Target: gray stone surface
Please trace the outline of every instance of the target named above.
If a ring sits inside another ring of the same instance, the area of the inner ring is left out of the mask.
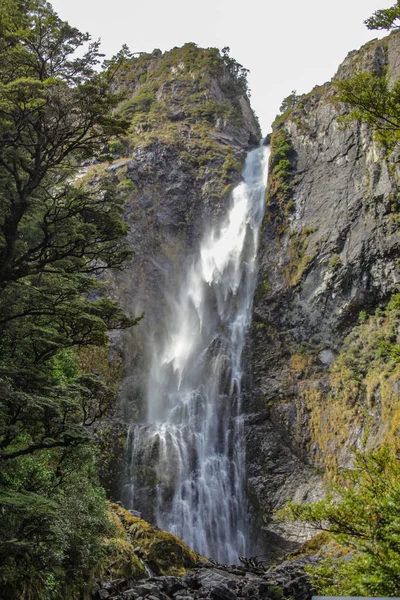
[[[145,411],[150,349],[163,333],[163,325],[168,317],[169,299],[176,289],[186,262],[190,261],[205,228],[205,224],[218,221],[225,212],[229,197],[229,187],[241,180],[241,166],[249,149],[258,145],[260,133],[248,100],[243,94],[243,89],[234,82],[227,69],[223,68],[217,74],[207,75],[207,99],[211,102],[232,102],[241,115],[236,121],[219,118],[207,124],[210,150],[207,155],[207,144],[195,146],[193,139],[201,138],[192,126],[197,117],[192,115],[189,123],[183,122],[188,96],[199,95],[199,84],[198,80],[179,79],[179,68],[176,78],[161,83],[157,93],[157,99],[166,99],[173,118],[165,124],[168,132],[175,128],[170,140],[162,141],[155,136],[153,141],[146,145],[132,145],[129,157],[119,160],[108,169],[112,176],[123,180],[128,190],[125,217],[129,226],[128,241],[135,253],[133,258],[122,272],[110,274],[109,292],[120,301],[127,313],[134,317],[144,314],[143,320],[132,330],[113,335],[113,345],[122,355],[124,366],[120,410],[114,421],[127,425],[141,420]],[[124,492],[127,481],[124,465],[112,460],[112,471],[102,474],[102,480],[114,498],[123,500],[128,506],[128,500]],[[141,484],[141,494],[134,508],[142,512],[145,519],[153,520],[152,501],[154,486]],[[221,177],[227,150],[237,166]],[[112,478],[119,483],[114,490],[109,482]],[[117,449],[113,454],[123,459],[121,451]],[[203,119],[202,129],[207,128]]]
[[[317,499],[323,494],[320,474],[325,464],[310,441],[309,411],[301,398],[303,372],[293,370],[292,355],[300,357],[303,351],[316,357],[312,385],[323,393],[329,390],[328,370],[339,350],[344,337],[357,322],[360,310],[370,312],[386,301],[397,288],[400,280],[399,267],[400,237],[397,219],[400,170],[396,151],[388,157],[375,141],[369,128],[356,122],[344,129],[336,122],[345,109],[331,102],[335,93],[333,86],[327,83],[308,94],[284,124],[292,144],[292,196],[296,206],[288,218],[277,203],[272,204],[265,223],[260,252],[260,281],[268,281],[267,293],[256,293],[252,334],[253,394],[247,405],[247,435],[248,485],[257,530],[257,515],[263,514],[265,519],[290,498],[300,501]],[[381,75],[386,64],[386,47],[389,55],[389,73],[399,76],[400,34],[394,33],[384,40],[371,42],[357,52],[351,52],[339,69],[337,77],[347,78],[358,69],[371,69]],[[285,547],[285,541],[299,541],[314,533],[299,527],[271,524],[266,527],[264,543],[272,533],[282,537],[275,539],[277,549]],[[288,282],[287,269],[293,259],[291,244],[294,238],[308,241],[304,252],[310,258],[296,281]],[[344,466],[351,456],[350,449],[360,443],[362,431],[354,429],[339,458]]]
[[[259,600],[263,599],[274,600],[311,600],[312,590],[308,576],[304,570],[305,566],[315,563],[315,557],[307,557],[282,562],[271,568],[253,568],[222,565],[207,563],[187,573],[182,578],[170,577],[153,577],[146,581],[140,582],[124,591],[119,591],[117,586],[113,586],[114,591],[110,596],[110,600],[187,600],[199,600],[203,598],[209,600]],[[99,591],[93,596],[94,600],[100,600]],[[123,589],[127,582],[119,582],[119,588]],[[173,583],[177,591],[167,587]],[[180,583],[181,589],[176,588]]]
[[[266,281],[268,290],[256,295],[250,346],[246,348],[247,374],[243,384],[247,454],[248,491],[253,529],[251,555],[291,550],[314,532],[297,523],[287,527],[268,521],[275,509],[282,507],[289,498],[299,501],[314,501],[323,495],[321,472],[324,466],[311,442],[308,410],[301,398],[302,373],[292,375],[291,358],[305,347],[317,357],[318,367],[314,375],[315,388],[324,392],[329,389],[328,370],[346,334],[357,321],[360,310],[371,311],[388,299],[400,281],[398,266],[400,239],[397,222],[393,215],[398,207],[399,155],[395,153],[386,158],[367,127],[356,122],[344,130],[337,121],[344,108],[331,103],[336,91],[329,83],[303,97],[303,104],[285,124],[293,146],[292,190],[295,209],[288,218],[277,204],[271,206],[264,226],[260,250],[260,282]],[[180,148],[155,141],[149,148],[135,147],[128,164],[115,166],[124,169],[136,188],[125,210],[130,227],[129,240],[136,253],[129,267],[112,281],[116,294],[131,315],[146,314],[145,318],[132,332],[124,335],[122,343],[126,367],[122,392],[126,421],[139,419],[143,409],[149,345],[149,329],[158,337],[167,309],[166,297],[177,286],[184,260],[189,260],[206,223],[218,220],[226,207],[226,198],[217,199],[209,194],[223,165],[220,159],[209,162],[202,170],[194,170]],[[381,75],[389,60],[389,76],[398,77],[400,50],[400,33],[393,33],[388,40],[373,41],[358,52],[352,51],[338,70],[337,77],[346,79],[357,69],[370,69]],[[213,138],[243,156],[254,138],[256,127],[247,100],[241,101],[245,121],[241,131],[229,130],[220,119],[212,132]],[[306,254],[311,258],[295,283],[288,283],[286,273],[292,259],[290,254],[291,242],[296,237],[307,236]],[[152,519],[151,502],[154,488],[144,488],[140,506],[145,518]],[[343,465],[349,457],[349,448],[359,442],[362,432],[354,430],[348,445],[343,452]],[[211,80],[210,89],[213,98],[221,99],[222,87],[217,80]],[[232,184],[240,181],[240,173],[232,173]],[[179,121],[183,116],[177,108],[173,118]],[[213,573],[214,585],[222,584]]]

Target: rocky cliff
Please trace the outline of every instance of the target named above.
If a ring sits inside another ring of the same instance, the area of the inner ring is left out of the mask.
[[[388,350],[399,338],[399,302],[391,296],[399,289],[399,151],[389,153],[377,144],[368,126],[355,122],[345,127],[340,121],[347,108],[335,102],[335,80],[348,77],[360,70],[373,71],[378,77],[387,71],[391,82],[399,77],[400,33],[394,33],[382,40],[376,40],[349,54],[331,83],[315,88],[305,96],[291,98],[291,105],[274,123],[271,141],[270,173],[260,254],[260,276],[255,299],[252,336],[253,396],[248,408],[247,433],[248,487],[255,513],[263,516],[269,538],[279,544],[278,532],[286,541],[306,532],[279,528],[271,522],[271,512],[291,497],[298,501],[315,499],[321,492],[321,483],[327,474],[351,463],[353,448],[370,448],[398,438],[400,367]]]
[[[131,316],[144,315],[143,320],[121,338],[117,335],[114,342],[123,355],[124,369],[120,415],[115,417],[111,428],[98,432],[107,450],[105,454],[107,463],[103,471],[103,482],[114,499],[120,499],[124,489],[126,429],[130,423],[139,423],[144,416],[150,351],[165,329],[173,296],[187,261],[191,259],[206,225],[216,222],[224,214],[232,187],[240,180],[242,167],[248,150],[260,144],[260,130],[249,104],[244,69],[230,57],[213,48],[203,50],[191,43],[163,54],[156,49],[153,53],[135,56],[125,64],[118,77],[118,88],[126,93],[120,109],[131,122],[130,134],[122,140],[113,142],[107,150],[111,155],[111,164],[94,165],[91,174],[106,170],[126,195],[126,219],[130,227],[129,242],[136,254],[124,271],[111,279],[112,292]],[[136,481],[144,491],[145,500],[142,508],[151,519],[151,496],[154,492],[154,475],[150,469],[136,469]]]
[[[285,111],[275,121],[271,138],[270,172],[259,260],[260,267],[250,344],[247,350],[248,374],[245,384],[247,459],[247,488],[250,501],[254,535],[260,549],[288,549],[311,534],[302,528],[275,524],[272,513],[290,498],[298,501],[311,500],[323,495],[323,481],[339,467],[351,464],[353,448],[374,446],[398,438],[400,373],[390,349],[399,337],[400,303],[395,295],[399,281],[398,152],[387,153],[375,140],[372,130],[356,121],[345,127],[339,119],[348,113],[346,107],[335,102],[335,81],[313,89],[308,95],[290,98]],[[202,50],[189,43],[170,52],[137,56],[127,63],[118,84],[128,94],[121,108],[132,123],[129,137],[110,146],[113,162],[105,168],[127,195],[126,218],[130,226],[129,241],[137,254],[124,272],[113,280],[114,292],[133,317],[145,313],[141,323],[116,343],[121,348],[125,365],[119,431],[105,440],[115,457],[104,471],[104,480],[115,499],[127,485],[124,447],[127,424],[140,421],[144,414],[149,350],[162,334],[168,318],[172,294],[203,233],[205,224],[216,222],[224,212],[231,188],[239,179],[245,153],[259,141],[259,129],[251,110],[240,65],[214,49]],[[378,77],[387,71],[391,82],[399,76],[400,34],[395,33],[349,54],[334,79],[343,79],[360,70],[372,70]],[[142,490],[142,509],[151,520],[151,502],[156,482],[151,468],[135,470],[136,482]]]

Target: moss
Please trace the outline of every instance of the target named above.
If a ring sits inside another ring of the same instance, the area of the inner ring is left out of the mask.
[[[106,541],[106,551],[105,558],[100,571],[99,575],[110,579],[127,578],[137,580],[145,578],[147,574],[144,566],[137,555],[135,554],[133,545],[127,540],[119,538],[113,538]]]
[[[136,113],[146,113],[150,111],[152,105],[156,100],[154,92],[146,86],[143,85],[139,90],[135,96],[121,105],[120,110],[126,118],[132,117]]]
[[[109,152],[118,156],[120,156],[122,152],[123,148],[123,145],[121,141],[119,140],[114,140],[109,143]]]
[[[96,575],[108,579],[129,578],[137,581],[147,576],[146,570],[144,565],[135,552],[135,547],[129,538],[121,520],[116,513],[110,510],[109,517],[115,528],[115,536],[105,540],[105,551],[104,556],[96,571]]]
[[[272,600],[281,600],[285,598],[285,594],[284,590],[282,586],[274,585],[268,587],[268,594],[271,599]]]
[[[300,557],[304,557],[320,553],[322,551],[326,551],[328,546],[332,545],[332,537],[328,532],[324,531],[315,535],[309,540],[305,542],[298,548],[294,551],[289,554],[288,559],[293,560],[297,559]]]
[[[123,178],[118,185],[119,189],[125,191],[133,191],[137,190],[137,186],[132,180],[128,178]]]
[[[230,151],[226,156],[224,162],[222,169],[222,175],[225,180],[228,180],[232,172],[236,172],[241,170],[242,165],[242,161],[238,159],[238,157],[233,155]]]
[[[188,569],[193,568],[200,557],[197,553],[190,549],[181,539],[170,533],[163,531],[141,519],[133,516],[125,509],[118,505],[113,504],[111,508],[120,521],[126,533],[127,538],[133,546],[139,548],[140,554],[153,573],[157,575],[169,575],[182,576]]]
[[[288,264],[284,267],[283,272],[288,286],[291,287],[295,286],[302,278],[307,271],[313,260],[314,254],[309,252],[309,237],[315,230],[311,226],[303,229],[300,233],[293,233],[291,236],[288,248],[288,252],[289,260]]]
[[[270,174],[266,191],[266,201],[267,205],[278,204],[281,208],[288,204],[292,192],[290,183],[291,183],[293,167],[293,148],[288,130],[283,127],[274,130],[271,136],[271,143],[270,145],[271,151],[269,167]]]
[[[362,322],[354,328],[344,341],[342,348],[329,373],[330,390],[326,392],[305,381],[301,395],[310,413],[311,446],[317,449],[317,456],[333,474],[356,442],[361,441],[368,450],[384,444],[400,447],[400,398],[396,391],[400,377],[399,349],[397,338],[400,322],[400,307],[397,302],[399,295],[395,295],[385,310],[381,310],[370,316],[363,313]]]
[[[298,377],[301,376],[305,376],[309,375],[310,368],[312,364],[313,360],[312,355],[308,355],[303,351],[299,351],[299,353],[291,355],[290,364],[291,373]]]
[[[265,276],[260,280],[255,292],[255,300],[257,301],[262,298],[266,298],[272,290],[272,286],[267,276]]]
[[[333,254],[330,258],[328,263],[330,268],[335,271],[336,270],[342,265],[342,261],[339,255],[337,254]]]

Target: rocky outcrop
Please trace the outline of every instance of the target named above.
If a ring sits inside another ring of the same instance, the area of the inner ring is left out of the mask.
[[[122,352],[124,364],[120,410],[111,423],[110,437],[121,440],[121,431],[115,437],[115,424],[120,429],[141,421],[145,413],[150,350],[162,335],[168,318],[171,299],[181,279],[185,264],[190,262],[206,225],[215,222],[224,214],[232,187],[240,180],[242,166],[248,150],[260,142],[260,130],[247,98],[245,80],[240,65],[226,55],[221,56],[217,49],[199,49],[192,43],[163,54],[157,50],[150,54],[143,54],[128,61],[118,76],[118,87],[126,94],[120,109],[131,122],[130,134],[121,141],[112,142],[108,150],[112,163],[92,167],[92,176],[98,176],[99,170],[108,174],[126,196],[126,220],[129,226],[128,240],[135,253],[133,259],[122,272],[112,276],[109,288],[113,296],[119,299],[125,310],[132,316],[145,315],[139,324],[121,337],[115,336],[113,342]],[[122,461],[117,465],[111,460],[113,472],[103,472],[103,481],[112,497],[119,500],[127,488]],[[151,495],[154,491],[154,482],[150,472],[137,472],[144,495],[142,510],[151,519]],[[113,453],[123,459],[124,453],[118,443]]]
[[[385,153],[368,126],[355,122],[345,127],[340,122],[347,108],[335,102],[335,85],[330,82],[296,98],[275,123],[271,141],[270,174],[260,252],[260,269],[251,334],[249,373],[244,383],[244,408],[246,412],[247,489],[251,507],[254,543],[252,553],[288,551],[312,534],[302,526],[274,523],[272,513],[290,498],[298,502],[312,501],[322,496],[325,472],[351,463],[352,449],[367,443],[371,448],[396,435],[398,427],[400,373],[384,352],[399,334],[400,308],[391,299],[399,283],[399,152]],[[115,294],[132,316],[146,314],[138,326],[115,343],[122,348],[125,366],[120,427],[141,420],[144,411],[150,347],[161,337],[169,312],[169,303],[186,263],[191,260],[206,223],[216,222],[225,211],[229,191],[240,179],[241,164],[247,151],[260,137],[241,81],[231,63],[213,50],[204,51],[190,44],[162,55],[157,51],[131,60],[118,84],[128,92],[123,109],[133,124],[128,138],[109,147],[115,161],[106,170],[127,196],[126,219],[130,226],[129,241],[136,254],[129,266],[111,282]],[[370,42],[359,51],[351,52],[339,69],[336,78],[348,78],[357,70],[371,70],[380,77],[387,69],[391,85],[398,76],[399,32],[382,40]],[[150,470],[136,473],[142,492],[142,505],[148,519],[156,482]]]
[[[383,340],[390,344],[398,334],[398,316],[393,306],[376,317],[370,316],[378,307],[382,310],[398,287],[400,246],[398,200],[400,171],[397,151],[387,155],[367,126],[355,121],[345,128],[337,119],[346,114],[346,108],[335,102],[335,86],[331,83],[314,89],[310,94],[294,99],[291,107],[275,121],[271,142],[270,178],[267,194],[267,206],[260,252],[260,276],[255,301],[252,334],[253,396],[248,406],[247,433],[248,489],[255,513],[263,516],[267,535],[283,535],[277,544],[307,535],[306,531],[280,528],[270,522],[272,512],[290,498],[298,501],[313,500],[322,492],[321,482],[324,472],[351,463],[351,449],[381,443],[393,428],[394,415],[399,408],[397,367],[387,359],[385,365],[379,352]],[[371,70],[379,77],[388,67],[389,79],[398,76],[399,33],[393,33],[386,39],[372,41],[357,52],[351,52],[339,69],[336,78],[347,78],[358,70]],[[386,371],[386,383],[376,373]]]
[[[310,580],[304,568],[315,563],[316,558],[311,556],[284,561],[277,566],[268,570],[260,568],[250,570],[244,567],[228,566],[210,562],[199,562],[195,569],[189,571],[182,577],[165,576],[161,577],[152,577],[139,581],[124,579],[105,581],[97,585],[92,596],[93,600],[168,600],[197,600],[201,599],[218,600],[257,600],[261,599],[276,600],[283,600],[293,598],[297,600],[310,600],[313,591]]]
[[[323,541],[309,547],[305,545],[301,551],[271,566],[269,561],[241,558],[242,565],[224,565],[208,560],[194,552],[179,538],[148,523],[119,504],[109,504],[109,517],[112,524],[113,537],[106,539],[104,554],[93,575],[91,586],[91,596],[93,600],[183,600],[194,600],[202,598],[213,600],[256,600],[260,599],[281,600],[296,598],[296,600],[310,600],[312,593],[312,585],[305,568],[318,562],[328,548]]]

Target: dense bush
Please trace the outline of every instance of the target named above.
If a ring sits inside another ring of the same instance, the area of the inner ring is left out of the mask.
[[[113,405],[116,390],[96,374],[85,371],[74,350],[107,345],[107,329],[128,327],[132,324],[116,303],[102,296],[98,276],[105,268],[119,268],[131,253],[122,239],[127,229],[122,219],[123,193],[107,179],[88,185],[76,176],[84,160],[100,154],[112,137],[125,131],[128,123],[114,111],[121,97],[110,92],[111,72],[97,73],[94,68],[99,59],[98,44],[90,44],[90,37],[60,20],[45,0],[0,0],[0,598],[39,600],[78,597],[90,580],[90,574],[103,552],[103,538],[110,530],[103,490],[99,487],[96,470],[96,455],[89,428]]]
[[[367,454],[358,453],[355,458],[354,466],[342,474],[342,480],[326,499],[314,504],[299,505],[291,503],[283,512],[284,516],[305,521],[319,529],[329,531],[338,542],[343,545],[342,558],[328,556],[316,567],[310,569],[315,588],[321,595],[348,596],[398,596],[400,592],[400,463],[399,456],[394,450],[385,447],[379,451]]]

